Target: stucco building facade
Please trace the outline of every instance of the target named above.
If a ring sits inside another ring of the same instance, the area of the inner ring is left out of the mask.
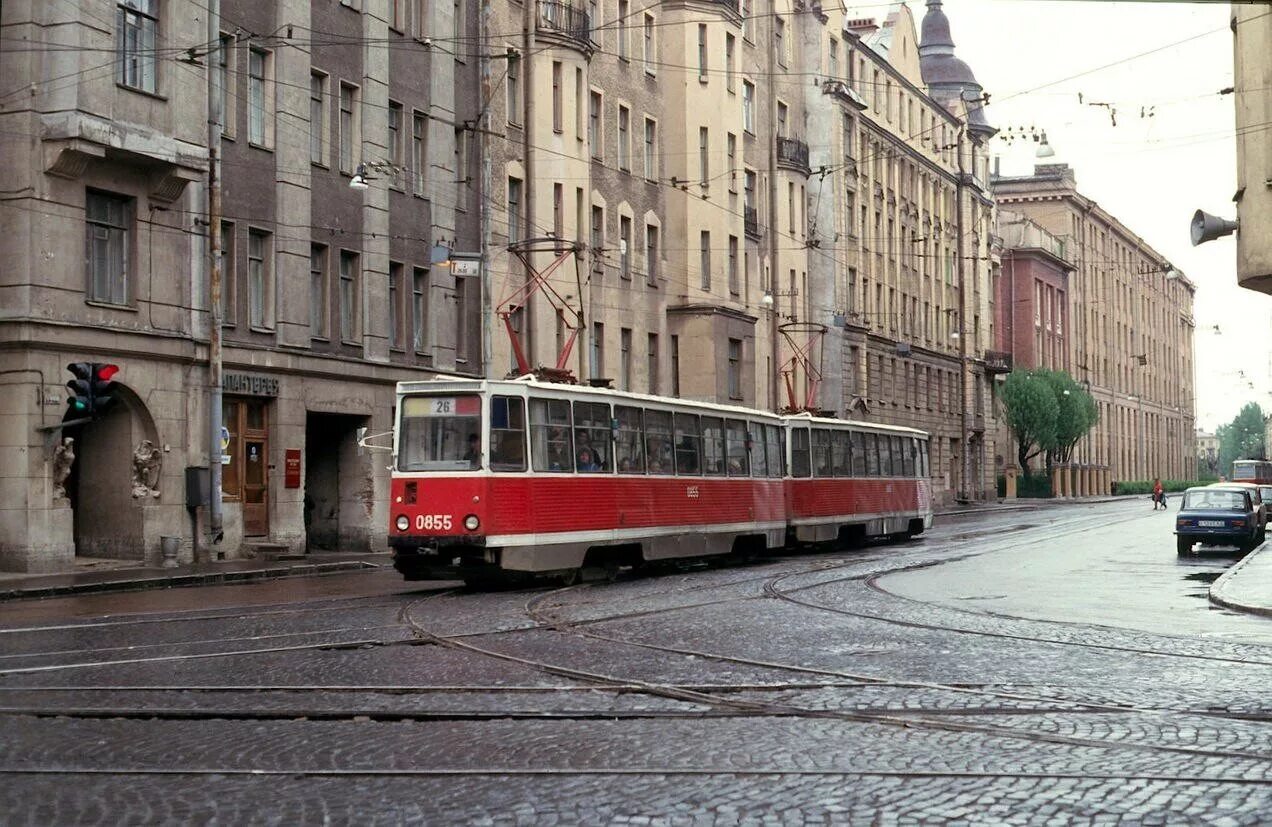
[[[1135,232],[1078,190],[1073,172],[1066,164],[1039,164],[1031,176],[995,178],[993,188],[999,208],[1022,217],[1051,236],[1054,257],[1072,265],[1062,308],[1046,307],[1047,281],[1034,282],[1044,292],[1044,303],[1034,325],[1063,325],[1065,359],[1054,364],[1089,389],[1099,408],[1099,422],[1074,450],[1073,464],[1100,470],[1088,487],[1093,493],[1118,480],[1191,479],[1196,467],[1193,283]]]
[[[455,46],[476,19],[470,5],[377,0],[220,4],[219,39],[209,39],[208,5],[182,0],[132,0],[126,3],[5,3],[0,73],[19,92],[0,101],[0,183],[4,232],[0,237],[0,379],[5,385],[0,431],[0,567],[23,571],[65,570],[78,554],[154,562],[163,536],[182,538],[181,559],[190,559],[196,535],[186,503],[186,468],[208,466],[208,68],[226,112],[221,143],[224,408],[224,538],[206,549],[211,556],[240,556],[254,549],[366,548],[383,543],[387,489],[385,462],[356,446],[356,430],[390,431],[394,381],[439,371],[482,374],[479,281],[433,265],[432,247],[478,250],[470,123],[477,84],[476,61]],[[116,404],[98,421],[65,428],[67,362],[117,363]],[[363,163],[374,164],[366,190],[348,186]],[[69,467],[53,446],[69,436],[76,457]]]

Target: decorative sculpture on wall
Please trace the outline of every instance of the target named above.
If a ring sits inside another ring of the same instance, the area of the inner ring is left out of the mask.
[[[162,452],[149,440],[142,440],[133,453],[132,488],[132,495],[135,499],[150,496],[157,498],[161,495],[158,488],[159,475],[162,461]]]
[[[64,437],[60,443],[54,448],[53,465],[54,498],[67,498],[65,484],[70,474],[75,458],[75,453],[73,447],[74,439],[70,437]]]

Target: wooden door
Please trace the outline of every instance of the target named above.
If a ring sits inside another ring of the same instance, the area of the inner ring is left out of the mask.
[[[238,498],[242,507],[243,531],[245,536],[267,536],[269,532],[269,450],[266,400],[240,397],[226,400],[224,406],[224,423],[230,434],[229,456],[231,462],[224,468],[223,489],[227,499]]]

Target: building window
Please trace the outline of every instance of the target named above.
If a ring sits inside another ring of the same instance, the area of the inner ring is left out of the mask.
[[[412,337],[414,350],[418,353],[426,353],[428,349],[427,335],[428,309],[428,286],[429,270],[417,267],[413,269],[412,284]]]
[[[753,6],[754,0],[740,0],[740,9],[742,20],[744,39],[750,42],[754,42]]]
[[[599,92],[591,91],[589,97],[589,111],[588,140],[592,157],[600,159],[602,157],[601,128],[602,96]]]
[[[318,165],[325,165],[327,161],[327,137],[326,133],[327,121],[325,108],[327,76],[318,72],[311,72],[310,95],[310,140],[311,162]]]
[[[839,53],[838,49],[839,41],[831,34],[828,43],[828,74],[830,78],[835,79],[839,78]]]
[[[782,138],[786,137],[788,114],[788,108],[786,104],[779,101],[777,105],[777,137]]]
[[[340,171],[349,174],[353,173],[355,164],[354,157],[355,148],[361,140],[356,133],[357,122],[354,115],[359,96],[357,87],[342,83],[340,87],[339,137],[340,143]]]
[[[785,28],[785,21],[782,17],[778,16],[774,18],[774,27],[775,49],[778,62],[781,66],[786,66],[787,60],[785,37],[786,33]]]
[[[233,138],[235,131],[235,118],[236,112],[234,104],[235,98],[234,93],[235,73],[231,71],[232,58],[235,53],[234,49],[235,39],[233,35],[224,34],[220,35],[220,44],[217,57],[218,69],[218,81],[221,103],[222,134],[226,137]]]
[[[711,262],[710,231],[701,231],[700,236],[700,262],[701,290],[710,291],[711,287]]]
[[[389,160],[393,167],[390,179],[391,186],[401,188],[401,178],[399,170],[402,170],[405,153],[403,145],[403,108],[402,104],[389,100],[388,109],[388,139]]]
[[[658,238],[659,232],[658,227],[651,225],[646,225],[646,257],[647,283],[652,286],[656,286],[659,272],[659,251]]]
[[[730,293],[736,296],[740,291],[739,285],[738,264],[738,237],[731,235],[728,238],[728,282]]]
[[[593,329],[591,363],[591,374],[592,378],[599,378],[603,376],[604,368],[604,324],[597,322],[593,324]]]
[[[698,73],[700,82],[708,80],[708,46],[707,42],[708,32],[708,28],[706,24],[699,24],[697,28],[697,37]]]
[[[122,85],[152,93],[156,91],[156,65],[157,61],[156,36],[158,25],[158,0],[122,0],[117,6],[119,81]]]
[[[521,121],[521,97],[520,93],[521,59],[520,55],[510,54],[507,58],[507,70],[505,79],[507,102],[507,122],[518,125]]]
[[[599,271],[602,266],[602,258],[604,243],[604,212],[602,207],[593,204],[591,211],[590,246],[592,255],[593,269]]]
[[[756,197],[757,173],[753,170],[745,170],[743,175],[744,183],[743,201],[745,210],[753,210],[757,209]]]
[[[754,100],[755,88],[753,84],[749,81],[744,80],[742,86],[743,123],[745,131],[754,135],[755,130],[754,121]]]
[[[551,70],[552,92],[552,122],[554,131],[558,133],[563,131],[562,66],[561,61],[553,61]]]
[[[621,328],[620,333],[620,389],[629,392],[632,388],[631,377],[631,361],[632,331],[628,328]]]
[[[699,150],[700,182],[705,187],[709,184],[709,131],[708,127],[699,127]]]
[[[643,20],[643,46],[642,55],[645,71],[650,74],[654,74],[655,59],[654,29],[655,21],[653,16],[649,14],[645,14]]]
[[[629,29],[630,5],[629,0],[618,0],[617,26],[618,48],[618,56],[624,60],[629,60]]]
[[[249,80],[248,137],[250,143],[260,146],[271,146],[273,142],[273,129],[274,99],[272,53],[252,48],[249,52]]]
[[[725,66],[726,88],[731,93],[736,91],[735,63],[736,47],[736,39],[732,33],[726,33],[725,42]]]
[[[311,337],[324,340],[328,335],[328,297],[329,293],[328,278],[328,249],[325,245],[312,244],[311,249],[310,274],[310,317]]]
[[[88,299],[112,304],[125,305],[130,302],[129,265],[129,227],[131,223],[132,199],[120,197],[101,192],[88,191],[86,201],[86,236],[88,271]]]
[[[403,348],[404,334],[404,325],[402,301],[402,281],[404,277],[404,264],[397,262],[390,262],[388,277],[388,290],[390,345],[392,349],[399,350]]]
[[[726,156],[728,175],[728,187],[730,192],[736,192],[737,166],[737,148],[736,135],[732,133],[727,133],[726,138]]]
[[[359,257],[356,253],[342,250],[340,254],[339,315],[341,340],[350,343],[356,343],[358,335],[358,311],[359,307],[357,290],[359,265]]]
[[[585,139],[584,102],[584,92],[585,88],[583,70],[580,68],[576,68],[575,77],[575,87],[574,102],[576,139],[581,142]]]
[[[649,333],[647,341],[647,358],[648,392],[653,395],[660,393],[659,372],[659,338],[657,333]]]
[[[671,375],[672,395],[676,397],[680,397],[679,349],[679,339],[678,335],[672,335],[670,345]]]
[[[389,0],[390,12],[389,27],[399,32],[404,31],[406,22],[405,5],[405,0]]]
[[[427,116],[417,113],[413,115],[411,162],[414,193],[419,196],[425,196],[427,156],[426,148],[427,134]]]
[[[618,167],[624,171],[630,171],[629,144],[630,118],[630,112],[627,107],[620,105],[618,109]]]
[[[558,252],[562,249],[560,241],[564,239],[563,192],[563,185],[559,183],[553,183],[553,235],[558,241],[556,248]]]
[[[273,326],[273,282],[272,253],[271,249],[272,235],[264,231],[248,230],[248,280],[250,327],[257,329],[267,329]]]
[[[627,216],[620,216],[620,276],[624,279],[631,279],[631,267],[632,219]]]
[[[508,238],[510,244],[519,240],[522,220],[521,212],[522,202],[522,180],[511,176],[508,181],[507,203],[508,225]]]
[[[414,28],[414,36],[418,39],[423,39],[427,37],[428,10],[432,0],[414,0],[413,6]]]
[[[221,298],[222,326],[231,326],[235,324],[236,318],[236,293],[235,288],[237,276],[236,265],[236,249],[234,224],[230,222],[221,222],[221,242],[220,253],[221,275]]]
[[[653,120],[647,117],[644,122],[644,170],[646,179],[653,181],[658,178],[657,171],[656,145],[657,137],[657,123]]]
[[[728,355],[728,394],[730,399],[736,400],[742,398],[741,384],[742,356],[742,342],[738,339],[729,339],[727,351]]]

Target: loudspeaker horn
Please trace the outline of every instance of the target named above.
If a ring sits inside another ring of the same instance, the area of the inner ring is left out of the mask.
[[[1195,213],[1190,224],[1190,234],[1192,245],[1195,246],[1232,233],[1238,229],[1238,223],[1209,214],[1199,209]]]

